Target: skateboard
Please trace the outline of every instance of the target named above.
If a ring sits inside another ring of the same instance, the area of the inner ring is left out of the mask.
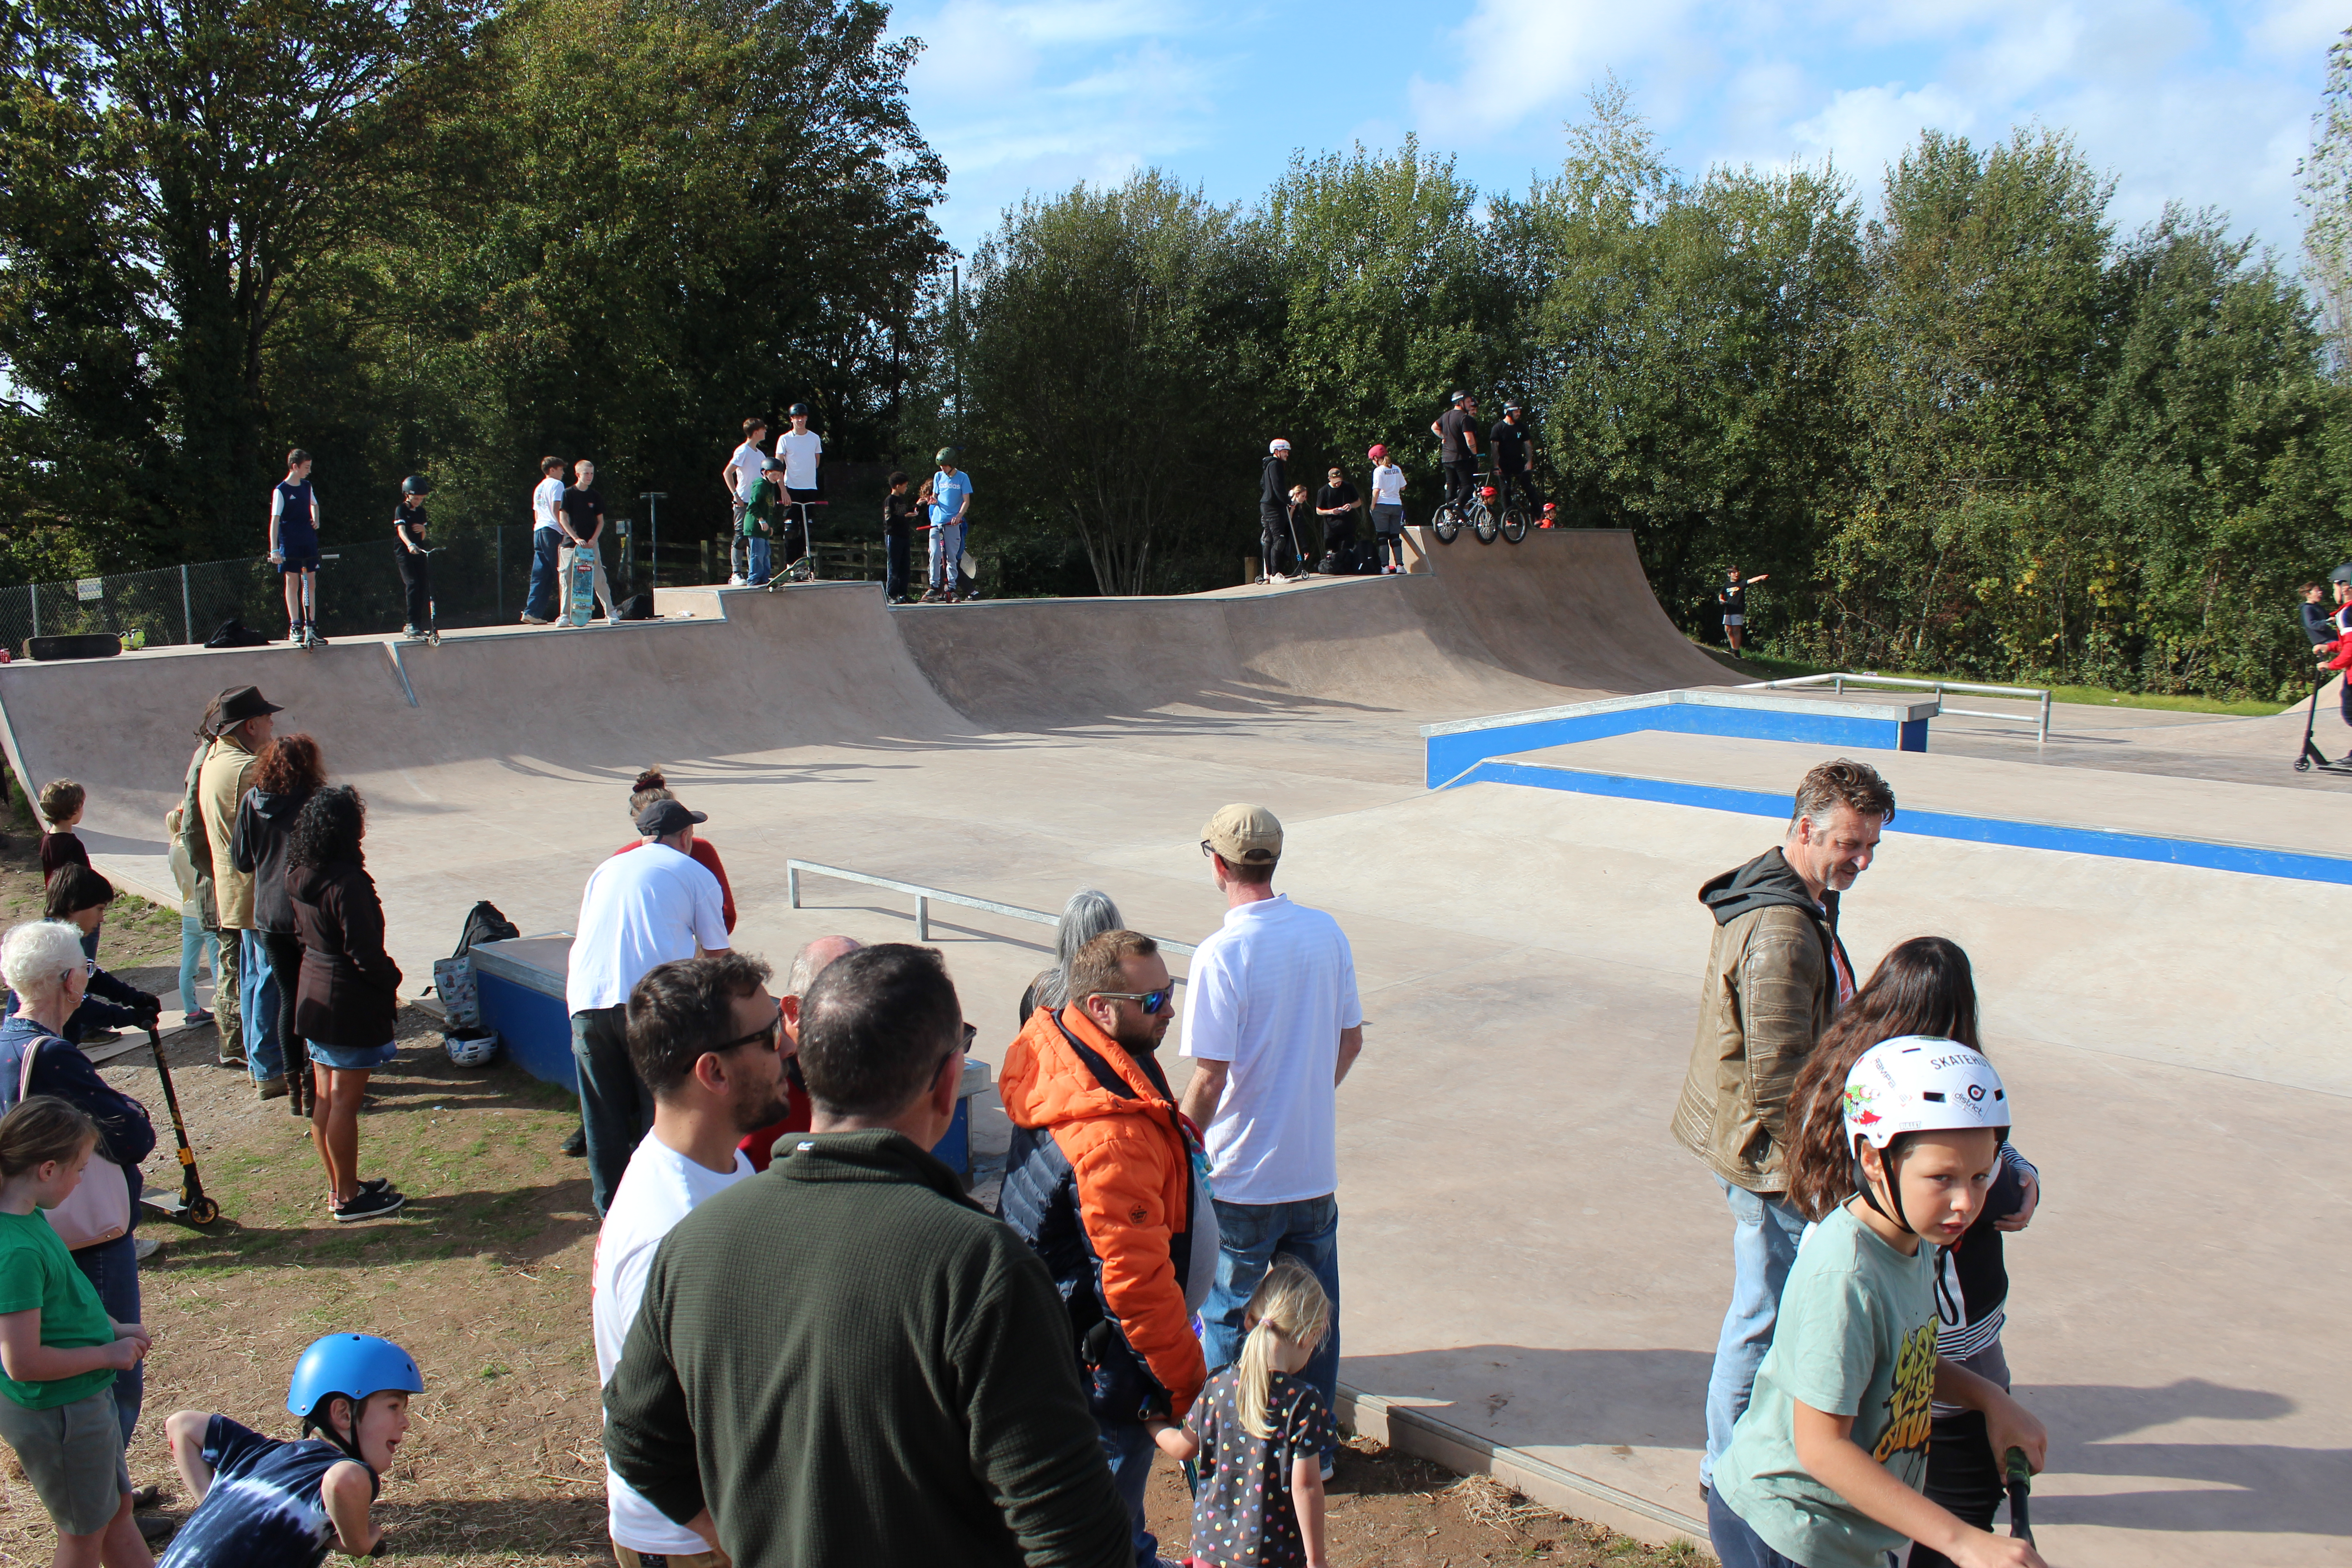
[[[588,626],[593,610],[595,573],[598,558],[593,547],[582,546],[573,551],[569,574],[565,623],[576,627]]]

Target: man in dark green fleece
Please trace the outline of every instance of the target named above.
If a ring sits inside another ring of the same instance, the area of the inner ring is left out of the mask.
[[[605,1448],[614,1469],[635,1490],[745,1568],[939,1568],[939,1564],[1134,1568],[1126,1510],[1114,1489],[1070,1352],[1066,1313],[1045,1265],[1013,1231],[965,1199],[958,1177],[927,1152],[949,1128],[961,1076],[966,1030],[954,988],[935,949],[887,943],[849,953],[824,969],[802,1002],[799,1060],[814,1108],[814,1127],[767,1171],[706,1200],[661,1242],[619,1365],[605,1390]]]

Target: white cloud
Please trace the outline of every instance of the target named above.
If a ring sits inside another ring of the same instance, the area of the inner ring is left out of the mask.
[[[1838,91],[1815,114],[1788,128],[1796,153],[1810,160],[1828,158],[1860,180],[1866,190],[1874,184],[1880,170],[1895,160],[1924,127],[1969,135],[1977,130],[1976,117],[1966,103],[1938,84],[1907,90],[1897,82]]]
[[[1699,0],[1654,0],[1645,5],[1610,0],[1479,0],[1452,36],[1463,66],[1452,80],[1430,81],[1417,73],[1410,80],[1406,98],[1425,135],[1453,141],[1487,138],[1519,126],[1538,114],[1557,115],[1573,105],[1591,83],[1613,68],[1666,51],[1687,37],[1685,21]]]
[[[2273,0],[2248,30],[2249,41],[2263,52],[2276,56],[2299,58],[2323,54],[2352,24],[2352,18],[2340,0]]]

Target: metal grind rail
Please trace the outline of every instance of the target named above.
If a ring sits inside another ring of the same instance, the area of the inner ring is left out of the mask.
[[[800,859],[787,859],[788,902],[791,908],[802,909],[801,879],[803,872],[896,891],[914,897],[917,941],[929,941],[930,905],[934,901],[969,908],[1036,924],[1058,926],[1060,915],[907,881]],[[1196,952],[1195,945],[1154,938],[1162,951],[1190,958]]]
[[[2052,697],[2049,689],[1880,676],[1868,672],[1835,672],[1748,684],[1738,689],[1780,689],[1818,687],[1829,682],[1835,692],[1842,695],[1847,683],[1869,687],[1887,687],[1931,691],[1940,699],[1947,690],[2039,700],[2037,743],[2045,743],[2049,739]],[[1939,711],[1955,715],[2012,721],[2017,715],[1943,706]]]

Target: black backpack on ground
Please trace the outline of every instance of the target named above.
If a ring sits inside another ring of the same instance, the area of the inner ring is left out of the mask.
[[[240,648],[268,646],[271,640],[268,637],[246,626],[238,618],[231,617],[221,625],[204,645],[208,649]]]
[[[653,595],[648,593],[640,593],[620,602],[615,618],[622,621],[647,621],[655,618]]]
[[[477,902],[467,917],[458,945],[451,956],[453,960],[465,958],[473,945],[516,939],[520,936],[520,929],[505,918],[494,905],[486,900]]]

